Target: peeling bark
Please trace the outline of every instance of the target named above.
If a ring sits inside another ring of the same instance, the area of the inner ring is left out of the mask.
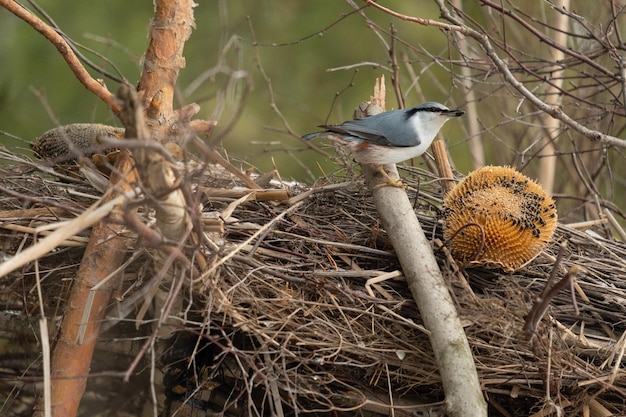
[[[185,43],[195,26],[193,12],[193,8],[197,5],[191,0],[155,0],[155,16],[150,25],[150,42],[144,57],[142,76],[137,89],[146,111],[146,117],[155,138],[161,141],[170,134],[178,121],[173,108],[175,86],[180,69],[185,68],[185,60],[182,53]]]
[[[51,361],[51,376],[53,381],[51,389],[52,417],[69,417],[77,415],[79,405],[86,385],[93,353],[99,333],[101,323],[113,289],[117,283],[116,277],[109,279],[92,293],[92,289],[115,271],[122,262],[127,248],[127,239],[119,236],[124,228],[114,214],[109,219],[101,222],[94,227],[68,301],[59,337],[53,351]],[[112,174],[109,188],[122,192],[129,191],[135,181],[133,163],[128,154],[124,153],[117,159],[116,166],[119,171],[126,174],[121,178]],[[104,199],[105,203],[116,197],[117,193],[109,193]],[[38,404],[37,410],[44,410],[43,400]],[[43,416],[43,411],[36,411],[33,415],[37,417]]]
[[[111,218],[94,227],[69,299],[58,341],[52,355],[51,372],[52,379],[51,400],[53,417],[71,417],[76,415],[86,384],[93,352],[107,305],[117,280],[109,279],[103,283],[122,263],[128,242],[120,233],[124,228],[122,218]],[[156,0],[155,5],[155,16],[150,27],[150,42],[145,56],[142,76],[138,88],[141,104],[128,86],[123,88],[123,108],[119,115],[126,128],[125,137],[148,141],[155,140],[163,142],[181,132],[181,127],[197,110],[176,113],[173,109],[174,93],[178,72],[186,65],[182,53],[185,42],[189,37],[194,24],[193,13],[194,2],[189,0]],[[122,178],[112,175],[104,202],[130,189],[140,176],[144,190],[156,200],[157,222],[165,237],[177,241],[189,232],[189,219],[186,202],[181,191],[175,187],[177,176],[169,161],[153,149],[147,147],[133,150],[134,162],[125,151],[116,163],[117,172],[124,173]],[[44,410],[43,398],[36,409]],[[35,416],[43,416],[43,411],[35,411]],[[114,102],[115,110],[119,110],[119,104]],[[98,284],[98,290],[92,290]]]

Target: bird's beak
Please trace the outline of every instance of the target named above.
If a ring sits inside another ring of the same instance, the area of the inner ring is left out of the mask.
[[[461,110],[446,110],[448,111],[443,111],[442,114],[448,117],[458,117],[462,116],[465,112]]]

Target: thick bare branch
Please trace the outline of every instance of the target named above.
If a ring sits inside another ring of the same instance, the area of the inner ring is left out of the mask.
[[[168,132],[177,117],[173,109],[175,85],[180,69],[185,67],[185,60],[182,54],[185,42],[189,37],[194,26],[193,8],[197,5],[191,0],[172,1],[168,0],[155,0],[155,16],[150,27],[150,42],[144,58],[143,72],[137,89],[146,109],[147,122],[154,128],[162,125]],[[157,139],[162,136],[156,132]]]
[[[390,239],[400,263],[409,288],[417,305],[426,328],[430,331],[430,339],[441,377],[446,397],[445,401],[447,414],[453,417],[487,417],[487,406],[483,397],[480,383],[471,350],[452,297],[437,263],[430,243],[421,226],[405,191],[397,187],[381,187],[379,171],[368,165],[363,165],[363,170],[382,224]],[[380,109],[377,103],[384,102],[384,89],[377,84],[372,104],[364,110],[369,117],[374,114],[371,109]],[[395,165],[385,167],[393,177],[399,177]]]
[[[116,270],[124,258],[127,247],[127,239],[121,236],[124,226],[119,221],[102,221],[94,227],[70,295],[57,343],[53,351],[51,363],[51,376],[53,380],[51,392],[52,417],[71,417],[77,415],[79,405],[85,389],[94,350],[106,309],[113,289],[117,283]],[[130,190],[134,181],[133,163],[127,155],[119,157],[116,166],[124,176],[112,175],[111,184],[112,189]],[[105,201],[115,198],[116,193],[109,193]],[[43,410],[43,402],[38,405],[38,410]],[[35,416],[43,415],[35,412]]]

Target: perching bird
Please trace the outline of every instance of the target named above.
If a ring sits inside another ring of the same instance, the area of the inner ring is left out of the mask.
[[[428,102],[406,109],[394,110],[357,120],[347,121],[338,125],[321,125],[327,131],[312,133],[302,136],[302,140],[306,141],[319,137],[327,137],[341,140],[349,145],[355,160],[360,163],[376,165],[383,175],[389,179],[389,185],[398,185],[398,181],[390,179],[383,169],[382,165],[398,163],[418,156],[424,153],[446,121],[453,117],[459,117],[465,113],[460,110],[452,110],[438,102]]]

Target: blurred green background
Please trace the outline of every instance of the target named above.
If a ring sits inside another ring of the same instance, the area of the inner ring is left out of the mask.
[[[556,162],[552,194],[557,198],[560,220],[573,221],[598,217],[597,200],[623,218],[626,157],[622,149],[595,142],[563,125],[552,132],[546,125],[548,117],[503,78],[475,40],[464,41],[461,34],[397,19],[369,6],[358,11],[353,5],[364,6],[361,0],[198,0],[195,29],[185,47],[186,66],[180,74],[176,107],[196,101],[202,108],[197,118],[219,121],[209,140],[221,143],[230,161],[244,169],[254,166],[264,173],[276,167],[282,178],[310,182],[342,168],[328,157],[335,154],[330,143],[314,142],[326,151],[326,156],[311,150],[298,139],[324,122],[338,123],[351,118],[356,105],[372,96],[374,80],[384,74],[387,80],[387,110],[399,107],[391,82],[392,76],[389,49],[393,46],[397,59],[399,84],[408,107],[431,99],[469,112],[463,117],[449,122],[442,130],[456,169],[465,174],[473,168],[468,142],[472,134],[484,148],[484,164],[511,165],[532,178],[538,178],[551,155]],[[558,34],[553,25],[563,13],[550,2],[511,1],[505,5],[509,14],[503,17],[496,3],[450,0],[445,5],[450,9],[457,7],[466,24],[487,35],[518,81],[545,101],[556,69],[563,68],[560,107],[573,119],[590,128],[621,138],[626,131],[622,84],[617,63],[626,31],[625,10],[612,8],[612,3],[572,0],[565,30],[565,58],[558,58],[552,41]],[[0,139],[11,151],[30,154],[28,143],[57,124],[92,122],[120,125],[112,113],[77,81],[55,48],[37,32],[4,9],[0,9],[0,126]],[[152,1],[95,0],[88,2],[39,1],[40,5],[70,38],[98,53],[82,52],[99,66],[112,73],[116,70],[98,55],[109,59],[131,84],[139,82],[142,57],[148,42],[147,31],[153,12]],[[380,4],[407,15],[444,22],[434,0],[386,0]],[[556,146],[543,156],[544,139],[549,136]],[[109,90],[116,93],[119,83],[106,78]],[[412,164],[423,164],[423,158],[416,158]],[[392,46],[391,23],[396,35]],[[103,77],[90,69],[95,78]],[[592,57],[592,63],[580,57]]]
[[[320,174],[317,162],[332,172],[334,165],[306,147],[294,136],[289,134],[281,118],[272,107],[272,99],[295,134],[309,133],[323,122],[338,123],[351,118],[353,109],[372,94],[374,79],[384,73],[387,78],[387,109],[398,107],[390,81],[389,58],[385,44],[391,42],[388,33],[392,21],[400,37],[412,46],[396,43],[397,53],[406,55],[419,82],[413,85],[410,77],[403,75],[401,84],[407,96],[407,107],[428,99],[463,108],[463,92],[452,81],[450,64],[435,64],[429,54],[447,59],[449,52],[448,38],[440,29],[400,21],[370,8],[365,11],[368,20],[361,16],[345,1],[314,0],[286,1],[273,0],[215,1],[201,0],[195,11],[196,27],[185,47],[186,67],[181,71],[178,85],[180,103],[198,102],[202,109],[196,118],[219,120],[219,126],[213,138],[229,125],[240,106],[244,106],[240,117],[221,142],[232,159],[249,163],[264,171],[277,167],[282,176],[311,182]],[[29,153],[28,143],[58,123],[95,122],[120,125],[112,113],[94,96],[79,84],[55,48],[37,32],[4,9],[0,9],[0,55],[3,63],[0,67],[0,130],[22,139],[0,136],[0,140],[13,151]],[[67,2],[40,0],[39,4],[69,37],[112,61],[126,79],[135,85],[140,77],[142,55],[147,45],[147,30],[153,9],[152,1],[95,0],[87,2]],[[427,18],[438,18],[439,12],[431,0],[390,0],[384,4],[399,11]],[[465,171],[470,168],[460,124],[449,123],[443,130],[456,157],[457,166]],[[92,61],[111,72],[115,70],[96,55],[83,51]],[[105,79],[111,92],[117,91],[118,83]],[[367,25],[378,26],[379,35]],[[88,70],[96,78],[104,78],[92,70]],[[423,48],[428,54],[418,52],[413,48]],[[401,62],[402,74],[408,67]]]

